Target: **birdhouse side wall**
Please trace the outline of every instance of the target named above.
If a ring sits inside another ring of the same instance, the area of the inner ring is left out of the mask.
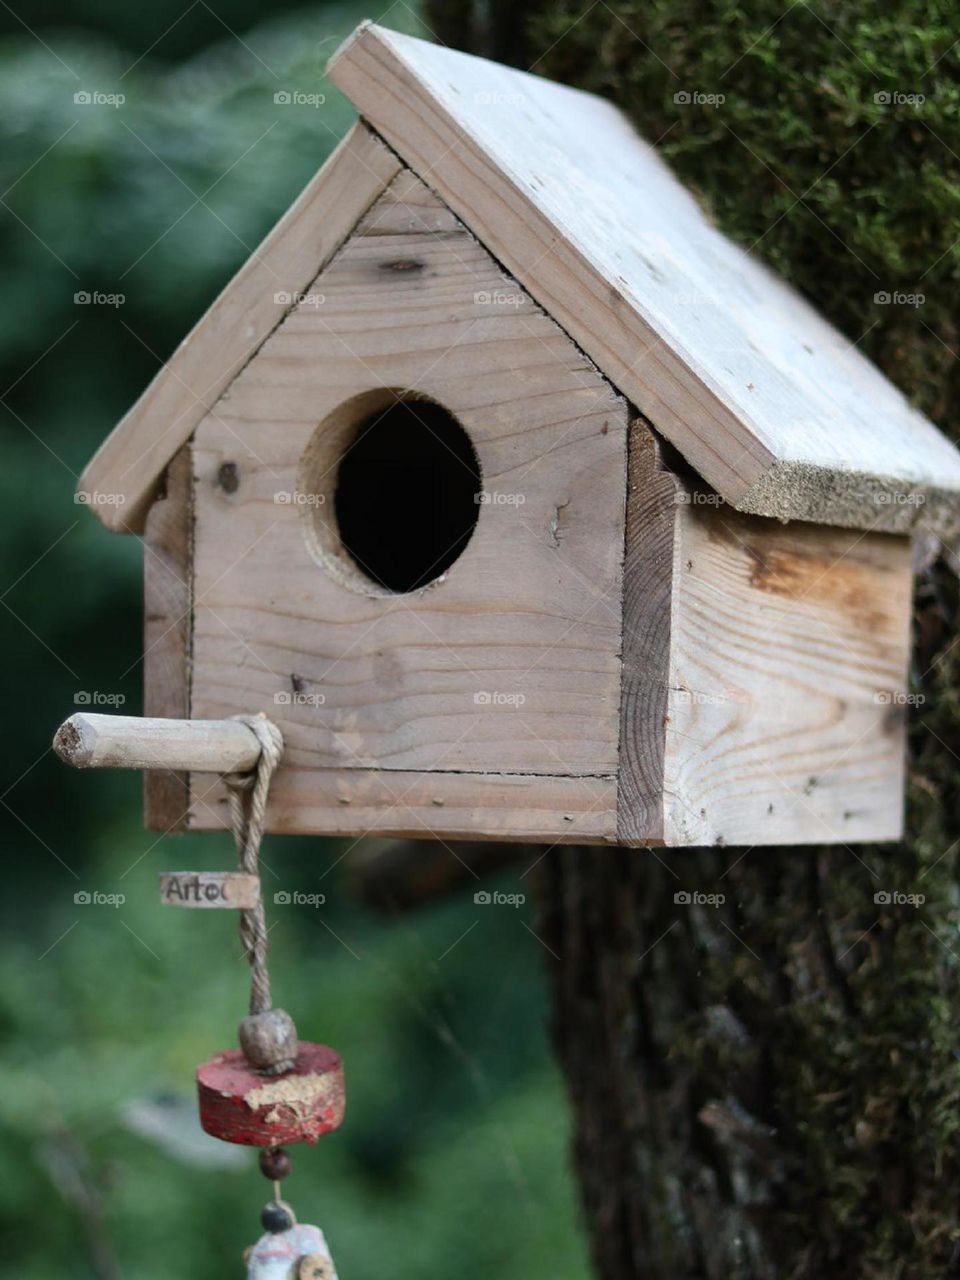
[[[902,833],[906,714],[912,586],[910,539],[799,522],[783,523],[734,511],[713,491],[666,465],[650,432],[632,433],[624,598],[624,686],[617,832],[622,843],[688,846],[896,840]]]

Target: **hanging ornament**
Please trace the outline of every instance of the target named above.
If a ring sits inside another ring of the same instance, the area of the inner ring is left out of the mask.
[[[201,1127],[208,1133],[227,1142],[260,1147],[260,1171],[273,1183],[274,1197],[260,1215],[265,1234],[244,1253],[248,1280],[338,1280],[322,1231],[313,1225],[298,1224],[292,1209],[280,1196],[280,1181],[289,1175],[292,1165],[284,1146],[298,1142],[313,1143],[342,1124],[345,1102],[342,1061],[330,1047],[299,1040],[294,1021],[286,1011],[273,1007],[267,956],[268,946],[259,859],[269,784],[281,757],[284,744],[279,729],[262,715],[236,717],[251,728],[262,748],[254,772],[226,777],[239,863],[238,873],[166,873],[161,878],[162,901],[181,906],[239,908],[240,936],[251,973],[249,1012],[238,1025],[239,1049],[223,1050],[196,1070]]]
[[[247,1268],[247,1280],[337,1280],[336,1271],[322,1231],[315,1226],[297,1224],[292,1210],[283,1202],[278,1199],[264,1209],[262,1220],[267,1232],[255,1244],[245,1251],[244,1258]]]

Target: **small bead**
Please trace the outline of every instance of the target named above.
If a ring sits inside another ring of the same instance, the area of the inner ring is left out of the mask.
[[[273,1235],[289,1230],[294,1224],[293,1215],[285,1205],[278,1201],[274,1201],[267,1204],[261,1212],[261,1223],[265,1230]]]
[[[264,1177],[271,1181],[278,1181],[284,1179],[290,1174],[292,1167],[292,1161],[288,1153],[282,1148],[262,1148],[259,1157],[259,1167]]]

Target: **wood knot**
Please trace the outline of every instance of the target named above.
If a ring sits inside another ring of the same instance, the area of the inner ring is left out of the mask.
[[[233,494],[238,490],[240,482],[238,466],[235,462],[229,461],[221,464],[218,470],[216,482],[218,487],[228,494]]]
[[[401,273],[405,273],[418,272],[424,270],[425,264],[422,260],[414,259],[398,259],[380,263],[380,270]]]

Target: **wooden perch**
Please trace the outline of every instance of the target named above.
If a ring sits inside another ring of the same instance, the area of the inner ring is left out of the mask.
[[[186,720],[77,713],[64,722],[57,731],[53,741],[54,750],[63,761],[77,768],[123,768],[184,770],[215,773],[245,772],[256,766],[261,750],[257,737],[247,725],[235,720]]]

